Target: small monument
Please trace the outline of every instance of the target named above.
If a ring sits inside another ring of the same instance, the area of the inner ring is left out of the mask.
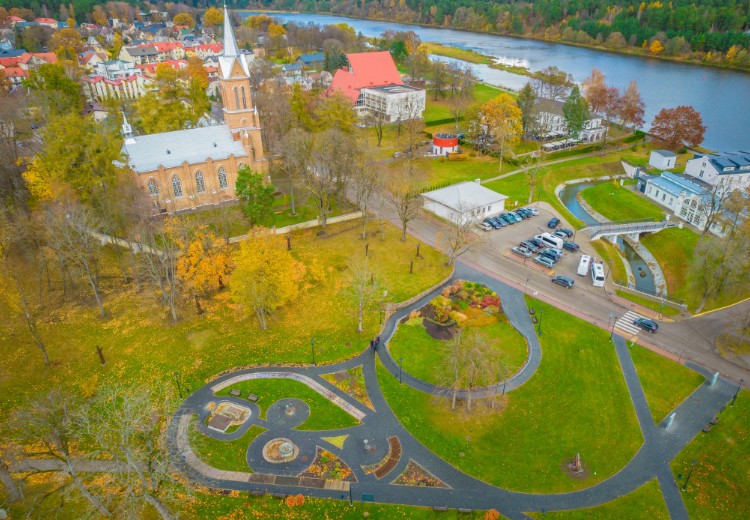
[[[583,472],[583,468],[582,463],[580,456],[580,453],[577,453],[573,460],[569,465],[569,467],[570,471],[574,474],[579,474]]]

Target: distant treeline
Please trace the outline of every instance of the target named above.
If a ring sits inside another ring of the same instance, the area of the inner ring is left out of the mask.
[[[676,0],[666,3],[655,1],[649,3],[632,0],[553,0],[520,1],[502,0],[491,2],[484,0],[312,0],[251,0],[244,6],[254,9],[273,9],[328,13],[490,32],[503,33],[603,47],[619,51],[635,50],[646,53],[750,67],[750,0]],[[245,2],[239,1],[234,5],[242,6]]]

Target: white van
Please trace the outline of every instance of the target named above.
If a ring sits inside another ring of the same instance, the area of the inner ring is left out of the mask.
[[[549,233],[543,233],[537,236],[542,242],[549,246],[562,250],[564,242],[561,238],[554,236]]]
[[[591,264],[591,257],[588,255],[582,255],[577,271],[577,274],[581,276],[586,276],[589,272]]]
[[[591,273],[593,285],[596,287],[604,287],[605,277],[603,266],[601,263],[595,263],[592,267]]]

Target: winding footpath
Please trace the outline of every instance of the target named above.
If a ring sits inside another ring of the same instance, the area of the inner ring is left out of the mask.
[[[335,365],[302,367],[269,367],[244,370],[224,375],[191,394],[182,404],[171,421],[168,430],[169,449],[177,468],[194,481],[210,487],[276,495],[301,494],[314,497],[457,509],[495,509],[510,518],[527,518],[525,512],[577,509],[598,505],[625,495],[654,478],[658,480],[671,517],[677,519],[688,518],[685,508],[668,464],[732,398],[734,386],[721,378],[712,387],[706,382],[676,409],[677,417],[669,429],[654,423],[625,341],[615,335],[614,344],[645,442],[629,463],[609,479],[581,491],[559,494],[544,494],[513,492],[489,485],[462,472],[428,449],[409,433],[391,410],[380,389],[376,371],[376,355],[391,374],[397,377],[399,369],[382,347],[375,356],[369,348],[357,357]],[[309,431],[298,429],[310,412],[304,402],[293,398],[280,400],[270,406],[265,419],[260,420],[258,406],[238,397],[214,395],[216,389],[226,387],[237,381],[257,377],[289,377],[303,382],[361,421],[359,425],[332,431]],[[541,362],[542,353],[521,292],[464,265],[459,265],[451,281],[459,279],[483,283],[498,293],[511,322],[528,340],[529,359],[521,370],[506,382],[508,391],[518,388],[531,378]],[[191,424],[201,434],[223,440],[238,439],[254,423],[268,430],[251,442],[247,452],[247,462],[253,473],[222,471],[207,465],[196,456],[189,445],[188,432]],[[249,408],[252,416],[237,431],[227,434],[208,429],[204,422],[211,412],[208,404],[227,400]],[[319,447],[334,454],[352,470],[352,482],[344,482],[300,476],[313,461]],[[328,382],[322,375],[360,367],[362,371],[372,409]],[[300,456],[289,464],[271,465],[263,459],[262,447],[273,438],[287,438],[299,446]],[[418,487],[394,484],[411,460],[442,483],[444,487]],[[389,317],[381,335],[386,340],[391,337],[400,319],[439,293],[441,288]],[[391,453],[388,438],[397,437],[401,452],[394,465],[379,477],[367,468],[380,467]],[[443,394],[445,390],[416,379],[403,373],[403,383],[424,392]],[[323,438],[347,435],[343,448],[336,447]],[[287,406],[296,406],[299,413],[290,418],[283,413]],[[500,386],[482,388],[483,396],[500,391]]]

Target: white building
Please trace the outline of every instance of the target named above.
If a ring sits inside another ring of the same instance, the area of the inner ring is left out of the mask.
[[[371,112],[384,114],[387,122],[405,121],[421,117],[426,105],[426,91],[409,85],[391,85],[378,87],[361,89],[362,97],[362,104],[357,106],[357,109]]]
[[[508,197],[482,186],[478,181],[467,181],[422,194],[424,201],[424,208],[438,216],[455,223],[464,223],[468,219],[474,221],[503,212],[505,201]]]
[[[83,91],[88,101],[99,101],[110,98],[123,99],[135,99],[144,95],[152,86],[153,80],[139,74],[135,74],[130,76],[118,79],[111,80],[101,76],[87,76],[82,78]]]
[[[120,60],[109,60],[107,61],[97,63],[94,68],[96,76],[101,76],[109,80],[114,80],[126,78],[135,74],[140,74],[140,70],[131,62]]]
[[[750,183],[750,152],[740,152],[733,153],[697,155],[686,163],[685,174],[714,186],[723,183],[737,189],[745,189]]]
[[[546,141],[570,136],[569,135],[567,124],[563,115],[562,108],[563,104],[559,101],[546,99],[540,99],[535,106],[536,112],[536,118],[535,123],[537,138],[541,140]],[[592,117],[584,122],[583,127],[579,134],[578,139],[583,142],[594,142],[602,139],[606,131],[601,117],[592,114]]]
[[[649,161],[649,165],[660,170],[668,170],[675,167],[677,155],[671,151],[665,150],[653,150],[650,155]]]

